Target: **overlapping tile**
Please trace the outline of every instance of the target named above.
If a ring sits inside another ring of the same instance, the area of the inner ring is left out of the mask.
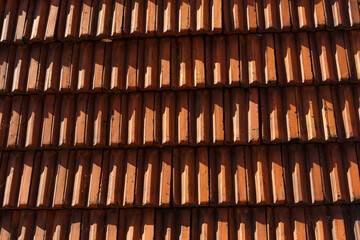
[[[277,239],[284,237],[305,239],[310,238],[318,239],[329,238],[339,239],[343,238],[352,239],[358,236],[359,213],[357,209],[351,206],[332,206],[330,207],[292,207],[270,208],[261,207],[251,208],[220,208],[156,209],[132,209],[120,210],[116,209],[90,210],[63,210],[49,211],[45,210],[37,211],[28,210],[23,212],[7,210],[1,212],[1,225],[0,236],[4,238],[17,237],[27,238],[33,236],[37,238],[73,238],[86,237],[94,237],[103,239],[124,238],[134,239],[165,238],[169,237],[198,238],[206,237],[216,239],[222,239],[227,236],[231,239],[261,238],[265,236]],[[349,229],[345,226],[355,226]]]
[[[120,150],[79,150],[8,152],[2,151],[2,165],[1,182],[2,206],[8,208],[26,207],[37,208],[53,208],[72,207],[93,208],[105,206],[112,207],[155,207],[181,206],[256,205],[299,205],[306,204],[358,202],[360,193],[356,187],[360,180],[357,150],[358,146],[353,143],[341,144],[332,143],[328,144],[311,144],[303,146],[299,144],[243,147],[200,147],[196,148],[188,147],[158,149]]]
[[[143,1],[139,2],[131,0],[120,1],[116,0],[88,1],[62,1],[54,0],[46,2],[41,0],[33,1],[9,1],[4,1],[0,10],[1,20],[1,42],[8,42],[70,40],[81,38],[89,39],[98,38],[105,39],[126,36],[138,36],[202,34],[243,32],[242,33],[272,31],[294,31],[316,29],[350,29],[359,27],[360,16],[356,0],[343,1],[339,0],[331,2],[323,1],[312,2],[308,0],[300,2],[284,0],[274,1],[253,0],[249,1],[201,0],[185,2],[179,0]]]
[[[12,46],[1,46],[1,91],[5,93],[50,92],[60,93],[75,92],[122,91],[217,87],[240,86],[244,87],[259,86],[320,85],[318,84],[357,82],[359,69],[358,62],[358,48],[355,41],[358,31],[338,32],[329,32],[322,31],[314,33],[285,33],[277,34],[267,33],[260,35],[250,34],[245,36],[241,35],[194,37],[164,38],[117,40],[111,43],[93,42],[86,41],[79,43],[53,43],[41,45],[37,44]]]
[[[146,1],[124,0],[73,0],[57,1],[30,0],[20,1],[0,0],[0,238],[45,238],[154,239],[171,238],[194,239],[202,238],[231,239],[355,239],[360,236],[358,207],[360,194],[359,155],[360,106],[359,65],[359,9],[357,0],[309,1],[275,0],[201,0],[191,1],[169,0]]]
[[[18,148],[77,147],[92,146],[100,148],[106,146],[130,146],[203,145],[278,143],[293,142],[339,142],[359,140],[359,116],[356,111],[359,105],[358,83],[353,85],[292,87],[278,88],[243,88],[190,90],[155,92],[151,91],[131,93],[102,93],[92,94],[82,93],[74,95],[30,95],[2,96],[0,100],[3,109],[1,121],[3,136],[1,148]]]

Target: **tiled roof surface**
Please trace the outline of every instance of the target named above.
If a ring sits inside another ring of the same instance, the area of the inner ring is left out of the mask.
[[[295,239],[360,239],[360,14],[358,0],[103,0],[0,0],[0,239]]]

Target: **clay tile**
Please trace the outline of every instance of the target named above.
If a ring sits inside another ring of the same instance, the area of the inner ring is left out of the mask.
[[[35,156],[33,160],[33,166],[31,175],[31,179],[29,191],[29,196],[27,200],[26,198],[28,205],[28,207],[36,207],[38,195],[38,191],[40,178],[41,173],[42,159],[42,152],[35,152]],[[24,162],[30,160],[26,158],[25,157]],[[20,207],[20,201],[18,201],[19,205]]]
[[[17,21],[15,30],[14,35],[14,41],[17,42],[22,42],[23,38],[23,34],[25,25],[26,17],[29,5],[30,0],[26,0],[24,1],[20,1],[19,3],[17,15]]]
[[[168,88],[171,86],[170,79],[171,72],[170,70],[170,66],[172,67],[170,63],[171,57],[171,40],[168,38],[162,38],[158,41],[160,41],[159,46],[159,52],[158,54],[159,60],[157,64],[159,65],[157,70],[158,74],[159,87],[162,88]]]
[[[190,16],[191,12],[190,11],[191,7],[189,3],[183,1],[179,1],[177,6],[176,9],[178,17],[176,22],[177,26],[177,32],[180,33],[186,34],[189,30],[190,26]]]
[[[68,157],[60,156],[60,154],[59,153],[58,160],[58,164],[59,166],[59,161],[66,161],[65,157],[66,159],[67,157],[67,165],[65,179],[64,188],[62,189],[58,189],[62,192],[63,190],[63,197],[61,196],[62,194],[60,193],[60,196],[55,198],[54,196],[53,204],[54,208],[56,203],[55,200],[59,199],[59,202],[63,202],[63,206],[70,207],[71,205],[73,192],[74,182],[76,172],[76,151],[70,151]],[[54,193],[55,194],[57,190],[57,185],[63,184],[61,182],[56,180],[56,183]],[[59,171],[57,171],[57,174],[59,174],[59,178],[61,176]],[[66,155],[65,153],[62,154]],[[58,178],[57,176],[56,179]]]
[[[29,239],[34,236],[33,233],[34,235],[33,229],[34,231],[34,226],[36,214],[36,212],[31,210],[26,210],[21,212],[21,216],[20,218],[18,227],[16,237],[22,239]]]
[[[35,152],[33,151],[27,151],[29,152],[25,152],[24,159],[22,167],[22,171],[20,184],[19,189],[19,193],[17,205],[19,207],[25,207],[28,205],[28,201],[30,193],[30,190],[32,175],[34,168],[35,156]]]
[[[78,35],[79,28],[80,14],[83,13],[80,8],[81,6],[81,1],[71,0],[69,0],[65,9],[65,17],[63,21],[64,21],[64,30],[63,35],[58,34],[59,37],[64,37],[65,39],[72,38],[76,38]]]
[[[88,110],[90,111],[88,108],[88,101],[91,96],[90,96],[86,94],[81,94],[77,96],[76,113],[75,118],[76,116],[75,126],[74,145],[77,146],[85,145],[88,125],[87,124],[89,120],[92,121],[88,117]],[[90,105],[89,108],[91,107]]]
[[[304,152],[304,148],[300,145],[289,145],[288,149],[288,161],[289,171],[291,176],[294,202],[297,203],[309,203],[309,188],[307,182],[306,170],[303,166],[305,165]]]
[[[2,205],[3,201],[3,199],[5,188],[7,177],[7,169],[9,154],[8,152],[1,152],[1,156],[0,175],[0,198],[0,205]]]
[[[195,87],[202,88],[200,87],[205,87],[205,55],[204,38],[200,36],[192,38],[192,83],[193,81]]]
[[[267,204],[271,203],[271,187],[269,178],[268,167],[268,163],[267,156],[268,148],[265,146],[255,147],[255,146],[251,148],[252,164],[252,169],[255,187],[256,193],[256,203],[259,204]]]
[[[326,159],[328,172],[326,173],[329,175],[330,179],[330,184],[332,192],[332,200],[333,202],[344,201],[348,201],[349,199],[348,191],[347,187],[347,183],[346,179],[344,175],[344,167],[339,145],[337,144],[329,144],[325,146],[326,151]]]
[[[162,122],[162,143],[165,144],[170,144],[175,142],[175,112],[176,100],[176,96],[174,92],[170,92],[166,91],[167,92],[162,92],[162,102],[161,106]]]
[[[24,143],[26,132],[27,116],[28,110],[28,106],[29,98],[27,97],[19,96],[15,96],[12,100],[12,107],[10,121],[8,136],[7,141],[7,147],[22,147]]]
[[[54,211],[50,211],[42,210],[36,212],[36,219],[34,228],[33,237],[36,239],[42,239],[51,238],[52,234],[53,225],[54,221]]]
[[[357,187],[360,186],[360,182],[359,167],[358,169],[359,164],[356,153],[356,149],[355,145],[346,143],[342,147],[342,151],[344,163],[344,169],[346,174],[349,192],[351,201],[355,201],[359,199],[360,195],[360,189]]]
[[[128,95],[127,114],[127,120],[128,132],[127,136],[128,136],[127,144],[130,145],[139,144],[141,143],[141,139],[142,133],[141,134],[142,118],[142,94],[138,93],[133,93]]]
[[[175,214],[179,211],[177,211],[173,209],[161,209],[156,211],[155,220],[156,220],[155,225],[155,239],[163,239],[167,237],[175,237],[176,233],[176,229],[175,227],[176,221]]]
[[[176,110],[175,117],[177,124],[175,128],[176,142],[179,144],[184,144],[188,143],[189,135],[189,121],[188,123],[189,117],[189,105],[188,92],[186,91],[178,91],[176,95]]]
[[[9,47],[4,45],[0,47],[0,75],[0,90],[1,92],[8,91],[10,90],[12,82],[9,82],[12,80],[9,75],[13,75],[8,73],[13,71],[13,67],[16,50],[16,46]],[[11,62],[12,59],[12,64]]]
[[[228,36],[226,39],[227,50],[226,55],[226,73],[229,85],[233,85],[237,86],[241,82],[243,77],[241,73],[241,70],[242,66],[240,69],[241,61],[239,46],[239,39],[237,35],[233,36]]]
[[[111,36],[119,36],[122,34],[123,28],[123,22],[125,22],[124,17],[125,13],[124,10],[125,4],[123,0],[115,0],[113,5],[112,16],[112,23]]]
[[[191,64],[192,60],[191,59],[191,39],[188,37],[180,37],[182,38],[178,38],[177,47],[177,52],[178,56],[177,58],[177,62],[172,63],[172,65],[176,65],[178,72],[177,71],[172,73],[173,74],[178,74],[178,84],[176,81],[172,81],[172,83],[173,87],[177,88],[178,87],[183,87],[187,88],[192,86],[193,88],[195,79],[192,79],[191,72],[192,67]]]
[[[126,153],[126,158],[125,156],[126,161],[124,170],[125,174],[124,179],[124,193],[122,201],[122,205],[131,207],[134,203],[135,187],[135,183],[137,163],[137,151],[135,150],[128,150]]]
[[[104,221],[106,212],[104,211],[106,210],[90,210],[90,214],[89,223],[90,226],[89,231],[89,239],[104,239],[104,238],[106,231],[106,225]]]
[[[308,29],[312,27],[313,25],[312,14],[315,12],[311,10],[312,5],[313,5],[310,0],[305,0],[301,2],[294,0],[290,0],[290,6],[292,25],[293,29]]]
[[[60,65],[59,82],[59,90],[62,91],[66,91],[75,90],[75,87],[76,83],[72,77],[74,74],[76,64],[75,60],[77,60],[75,56],[78,44],[66,43],[63,46],[63,48]]]
[[[110,154],[109,171],[108,169],[109,174],[108,181],[107,198],[106,205],[121,205],[122,203],[123,191],[124,183],[125,175],[124,177],[125,171],[124,172],[125,166],[125,158],[124,151],[120,150],[112,150]]]
[[[215,89],[211,91],[211,107],[212,127],[212,143],[216,144],[220,144],[224,142],[224,127],[225,129],[224,122],[224,118],[223,120],[224,114],[223,94],[222,90]]]
[[[354,224],[354,233],[355,237],[359,237],[360,231],[360,215],[359,208],[357,206],[353,206],[350,208],[351,216],[351,224]]]
[[[300,111],[300,104],[299,99],[296,98],[296,89],[291,87],[288,87],[283,89],[284,112],[287,136],[287,140],[290,141],[296,141],[301,139],[300,118],[299,109]]]
[[[300,66],[298,62],[299,59],[298,56],[297,48],[295,40],[295,35],[291,33],[284,34],[275,34],[276,59],[278,67],[278,75],[280,84],[296,84],[300,82],[299,67]]]
[[[145,26],[143,28],[143,33],[147,34],[148,35],[152,35],[155,33],[156,27],[156,22],[157,22],[159,17],[158,14],[158,10],[156,6],[156,1],[151,0],[147,0],[144,5],[145,11],[145,24],[144,22]]]
[[[106,136],[107,138],[108,120],[108,96],[104,94],[97,94],[95,98],[94,114],[94,118],[93,143],[94,146],[103,146],[107,145],[107,141]]]
[[[195,126],[194,127],[195,131],[194,142],[200,144],[209,143],[210,141],[210,107],[209,105],[210,101],[209,96],[210,95],[208,90],[200,90],[195,92],[196,96],[196,102],[194,107],[190,106],[194,109],[194,113],[192,115]],[[195,103],[191,102],[188,104],[191,105]]]
[[[40,178],[38,188],[37,207],[50,207],[52,202],[52,194],[54,187],[54,180],[56,161],[56,152],[52,151],[47,151],[43,153],[42,162],[40,172]]]
[[[118,90],[119,89],[123,90],[125,87],[126,81],[124,80],[126,67],[125,65],[126,63],[126,58],[125,60],[126,54],[126,43],[123,39],[118,41],[114,41],[112,45],[112,53],[111,68],[112,66],[111,74],[111,78],[110,89]]]
[[[336,68],[338,81],[348,81],[350,77],[350,68],[348,64],[347,47],[345,43],[344,37],[344,33],[342,32],[333,32],[329,35],[331,36],[332,50],[332,54],[334,57],[334,61]]]
[[[61,54],[62,48],[61,44],[55,43],[49,45],[47,60],[46,70],[45,77],[44,91],[56,91],[59,89],[59,85],[60,67],[59,69],[61,58]]]
[[[245,91],[240,88],[232,88],[231,90],[225,89],[224,92],[224,111],[225,139],[226,143],[247,143],[246,128],[246,112],[245,114],[247,104],[244,104],[246,100],[245,96]]]
[[[103,160],[101,170],[101,177],[99,189],[99,195],[98,197],[100,206],[106,206],[108,188],[109,182],[109,173],[110,155],[110,151],[108,150],[104,150],[103,155]]]
[[[90,158],[91,152],[89,151],[78,151],[76,157],[75,175],[73,185],[73,190],[72,201],[71,205],[77,207],[82,207],[86,206],[86,199],[88,194],[88,190],[90,174],[90,163],[91,165]]]
[[[35,147],[39,146],[40,139],[38,135],[41,131],[42,117],[43,103],[43,97],[38,95],[32,95],[30,99],[28,114],[27,119],[27,130],[26,134],[25,147]]]
[[[252,34],[250,34],[246,36],[246,54],[247,58],[248,74],[248,83],[251,85],[258,85],[263,83],[264,81],[262,71],[262,63],[261,58],[262,60],[261,51],[261,41],[260,37],[257,36]]]
[[[1,216],[0,231],[0,238],[5,239],[10,239],[10,237],[12,234],[11,227],[12,229],[12,223],[13,211],[4,211]]]
[[[134,205],[137,206],[141,206],[143,202],[144,186],[144,177],[146,169],[144,168],[146,167],[144,163],[145,155],[145,150],[140,149],[137,153],[136,175],[135,178],[136,178],[135,185],[135,192],[134,196],[135,200]]]
[[[135,89],[138,81],[138,75],[137,77],[138,67],[138,63],[137,54],[134,54],[135,52],[137,53],[138,51],[138,39],[127,40],[126,59],[125,78],[125,88],[128,89]]]
[[[191,205],[196,203],[196,178],[195,169],[196,165],[195,160],[195,153],[193,149],[189,148],[181,148],[178,152],[174,152],[173,167],[173,201],[175,205]]]
[[[24,91],[25,89],[26,81],[26,77],[28,69],[29,55],[29,45],[25,44],[26,45],[19,45],[17,48],[15,63],[15,67],[14,69],[12,87],[11,91]]]
[[[159,84],[158,75],[158,61],[159,63],[158,56],[158,47],[159,43],[157,39],[146,39],[144,43],[145,47],[144,54],[144,80],[143,87],[147,89],[158,88]]]
[[[17,1],[7,0],[5,5],[4,14],[2,21],[2,30],[0,40],[2,42],[9,42],[13,40],[13,37],[16,26],[17,15],[19,3],[19,1]]]
[[[324,167],[322,166],[321,155],[321,151],[319,151],[319,149],[317,145],[310,144],[312,145],[306,145],[306,164],[309,183],[312,203],[314,203],[323,202],[326,198],[325,194],[325,189],[323,188],[324,182],[324,174],[326,174]]]
[[[46,95],[44,103],[44,106],[42,116],[42,129],[41,146],[54,146],[58,145],[59,134],[60,126],[60,116],[61,104],[62,100],[61,96],[50,95]]]
[[[335,59],[334,58],[334,54],[332,54],[332,50],[331,41],[329,41],[329,36],[328,32],[318,32],[311,35],[310,39],[312,47],[313,66],[315,74],[315,79],[318,83],[339,81],[338,77],[335,71],[336,69],[334,63]]]
[[[46,1],[37,1],[33,17],[32,32],[31,30],[30,40],[34,40],[36,41],[43,40],[45,35],[47,18],[49,16],[48,13],[50,3]]]
[[[215,209],[213,208],[198,208],[197,211],[193,211],[192,218],[192,222],[198,223],[193,225],[194,230],[193,234],[193,238],[196,239],[208,238],[209,239],[215,239],[215,231],[217,226],[215,226]]]
[[[159,201],[156,203],[160,206],[165,206],[163,207],[169,206],[171,197],[171,190],[172,168],[172,153],[171,149],[163,149],[160,153],[160,158],[159,162],[158,171],[160,176],[157,179],[158,182],[154,184],[158,184],[159,186],[157,201]]]
[[[68,146],[72,144],[73,133],[74,129],[75,112],[75,96],[73,95],[65,95],[63,96],[62,101],[60,119],[59,144],[61,146]],[[76,123],[75,125],[77,125],[77,121]]]
[[[212,148],[209,153],[210,159],[210,201],[213,203],[217,203],[222,205],[231,204],[234,202],[234,191],[233,193],[234,185],[233,187],[234,182],[231,177],[232,167],[231,156],[231,152],[229,148]]]
[[[11,106],[12,102],[12,98],[8,96],[6,98],[6,96],[0,98],[0,142],[0,146],[3,147],[7,145],[7,137],[9,125],[11,124],[10,121]]]
[[[250,143],[255,143],[259,142],[260,138],[259,117],[259,101],[258,90],[255,88],[250,88],[248,92],[246,94],[246,99],[248,99],[249,103],[248,102],[246,112],[248,113],[247,120],[248,118],[247,125],[247,141]]]
[[[312,9],[312,13],[310,13],[314,16],[313,19],[313,27],[320,28],[324,28],[326,23],[327,23],[326,21],[324,9],[324,2],[322,1],[318,1],[316,2],[310,1],[311,6],[310,9]]]
[[[221,36],[215,36],[213,37],[212,38],[211,45],[205,47],[211,47],[211,67],[210,69],[213,69],[212,80],[213,85],[217,86],[218,85],[224,85],[228,84],[227,80],[228,80],[226,75],[226,51],[224,51],[226,48],[226,41],[225,37]],[[232,49],[233,50],[236,54],[236,49]],[[207,56],[207,58],[210,57],[210,56]]]
[[[127,33],[135,35],[145,32],[145,7],[145,1],[141,1],[133,0],[131,2],[131,22],[130,31]]]
[[[233,2],[224,1],[223,3],[224,23],[224,30],[227,32],[233,32],[244,31],[245,29],[245,23],[246,25],[245,18],[246,14],[243,13],[247,10],[247,3],[243,4],[245,3],[242,1],[231,1]]]
[[[266,211],[265,207],[258,207],[252,209],[252,231],[254,235],[254,239],[262,239],[267,234],[266,232],[267,228],[266,217]]]
[[[108,209],[110,210],[106,210],[106,225],[104,230],[106,231],[105,234],[105,239],[117,239],[118,232],[118,228],[119,210],[117,209]]]
[[[40,67],[44,68],[43,64],[46,62],[41,62],[42,58],[44,59],[43,54],[41,54],[41,50],[46,48],[39,44],[33,44],[31,48],[29,63],[28,69],[29,67],[26,85],[26,91],[30,92],[39,90],[42,88],[40,80],[40,75],[39,73]]]
[[[159,152],[156,150],[147,150],[144,154],[144,162],[143,160],[144,168],[144,173],[143,194],[142,205],[150,206],[154,206],[158,203],[159,193],[159,184],[160,178],[159,170],[161,169],[159,166]]]
[[[262,109],[264,109],[262,112],[262,126],[263,140],[266,141],[276,142],[281,141],[285,141],[285,135],[283,117],[283,112],[282,99],[281,92],[279,88],[268,88],[266,92],[261,90]]]
[[[163,13],[157,17],[162,19],[159,20],[157,31],[159,31],[159,33],[170,34],[175,32],[176,30],[177,19],[176,16],[177,5],[175,0],[163,0],[157,3],[159,8],[158,13]]]
[[[100,201],[99,196],[100,190],[101,172],[103,160],[103,154],[101,150],[94,150],[96,151],[92,151],[92,154],[90,166],[90,170],[89,174],[90,176],[89,183],[89,187],[87,201],[87,206],[92,208],[96,207],[99,203]]]
[[[280,16],[277,15],[282,11],[277,10],[277,6],[281,6],[282,3],[283,5],[285,1],[279,1],[278,3],[274,3],[276,2],[271,0],[265,0],[267,1],[262,1],[258,2],[257,7],[258,12],[259,10],[258,17],[258,26],[260,30],[280,30],[279,19]]]
[[[94,48],[94,53],[92,66],[93,66],[92,82],[92,86],[91,89],[97,91],[95,90],[99,90],[103,88],[104,78],[104,73],[103,75],[104,69],[104,61],[105,47],[105,43],[103,42],[96,42]],[[88,69],[91,71],[89,67]]]
[[[88,37],[90,33],[91,23],[92,18],[91,16],[93,12],[92,3],[92,1],[90,0],[85,0],[81,2],[80,13],[79,19],[80,17],[79,36],[80,38],[84,38]],[[95,5],[99,2],[97,1],[93,4]]]
[[[54,221],[52,232],[54,240],[55,239],[63,239],[67,238],[67,236],[70,224],[69,223],[71,218],[70,217],[70,211],[66,210],[59,210],[55,212]]]
[[[119,234],[119,237],[121,237],[125,239],[140,239],[141,237],[141,210],[139,209],[127,209],[129,210],[125,210],[126,214],[126,221],[124,236],[123,234]]]
[[[306,239],[306,230],[305,213],[304,208],[300,207],[295,207],[291,208],[291,227],[292,231],[293,239]]]
[[[109,137],[108,141],[110,146],[116,146],[120,144],[122,135],[124,135],[122,128],[126,116],[123,115],[121,109],[122,102],[121,101],[121,95],[117,94],[114,94],[109,96],[110,97],[109,102],[109,112],[108,110],[109,115],[108,119],[109,123]]]
[[[155,107],[154,92],[145,92],[143,97],[143,99],[144,97],[142,109],[143,107],[143,122],[144,120],[142,133],[143,135],[143,144],[146,145],[152,145],[154,142],[154,134],[155,127],[154,125],[156,124],[155,119],[156,112]]]
[[[273,203],[277,204],[281,204],[285,203],[286,197],[285,192],[286,194],[286,191],[285,182],[283,177],[284,173],[283,168],[284,170],[282,155],[282,150],[280,146],[274,146],[276,145],[269,147],[269,154],[268,158],[269,162],[269,171],[271,174],[272,191],[273,195]]]
[[[358,117],[356,113],[356,109],[354,107],[354,97],[350,86],[340,86],[336,88],[337,94],[338,106],[337,113],[339,113],[337,122],[339,122],[338,131],[342,133],[342,137],[347,139],[351,139],[358,138],[359,134],[359,122]],[[333,97],[335,94],[333,92]]]
[[[232,149],[232,172],[234,184],[233,189],[234,187],[234,190],[235,204],[239,204],[243,205],[247,203],[248,187],[247,179],[249,174],[249,173],[248,169],[252,167],[246,166],[245,154],[245,150],[246,151],[244,147],[237,147]]]
[[[82,211],[80,210],[72,210],[71,213],[70,223],[68,235],[69,239],[80,239],[81,225]]]
[[[301,127],[306,129],[305,135],[306,134],[307,134],[305,138],[306,140],[311,141],[318,141],[322,139],[320,128],[320,120],[317,97],[316,94],[316,89],[313,87],[303,87],[302,89],[301,87],[301,92],[302,98],[301,96],[302,104],[302,114],[300,114],[300,116],[305,119],[301,119],[301,121],[306,125],[301,125]]]
[[[336,117],[334,113],[335,113],[336,108],[335,107],[336,100],[335,102],[334,99],[332,95],[331,90],[329,86],[324,86],[319,88],[319,101],[321,110],[322,122],[323,129],[325,140],[330,140],[338,138],[337,130],[335,121]]]
[[[354,79],[358,81],[360,78],[359,56],[360,54],[360,42],[359,40],[360,36],[359,31],[350,31],[345,34],[345,38],[347,39],[346,44],[349,44],[348,51],[348,57],[350,66]]]
[[[347,239],[346,232],[345,217],[340,206],[330,206],[329,209],[330,215],[332,219],[331,218],[332,227],[331,231],[333,240],[334,239]]]
[[[327,208],[324,206],[316,206],[318,207],[314,207],[310,208],[310,216],[306,216],[310,219],[307,221],[312,223],[311,224],[310,228],[312,228],[308,230],[309,236],[310,238],[319,239],[327,239],[331,238],[331,235],[329,223],[327,217]]]
[[[112,16],[112,9],[113,5],[111,0],[101,0],[99,4],[98,20],[97,27],[96,35],[97,37],[108,36],[110,35],[110,31]]]
[[[56,25],[59,19],[58,17],[59,15],[60,9],[60,5],[61,1],[57,0],[51,0],[49,4],[50,5],[49,8],[48,12],[44,38],[49,41],[52,40],[54,40],[56,35]]]
[[[6,207],[16,207],[18,198],[20,181],[21,179],[21,174],[18,173],[22,171],[23,153],[21,152],[10,152],[8,160],[9,161],[8,163],[6,177],[6,182],[4,190],[3,205],[1,206]],[[5,160],[4,157],[3,160]]]
[[[91,82],[91,77],[93,72],[92,69],[92,64],[94,47],[92,42],[82,42],[80,46],[79,61],[78,77],[77,90],[80,91],[89,91],[92,83]]]
[[[65,190],[67,175],[70,171],[69,166],[72,164],[68,164],[69,159],[70,155],[68,150],[62,150],[58,152],[58,153],[56,165],[54,165],[55,170],[54,173],[54,179],[55,177],[54,186],[52,200],[52,206],[56,208],[56,207],[60,207],[63,206],[65,197]]]

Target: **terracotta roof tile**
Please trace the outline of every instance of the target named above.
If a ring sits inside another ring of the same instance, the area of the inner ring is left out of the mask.
[[[355,239],[360,237],[359,188],[360,141],[359,30],[360,15],[357,0],[310,1],[278,0],[199,0],[193,1],[171,0],[106,0],[58,1],[30,0],[20,1],[0,0],[0,238],[116,239],[199,239]]]

